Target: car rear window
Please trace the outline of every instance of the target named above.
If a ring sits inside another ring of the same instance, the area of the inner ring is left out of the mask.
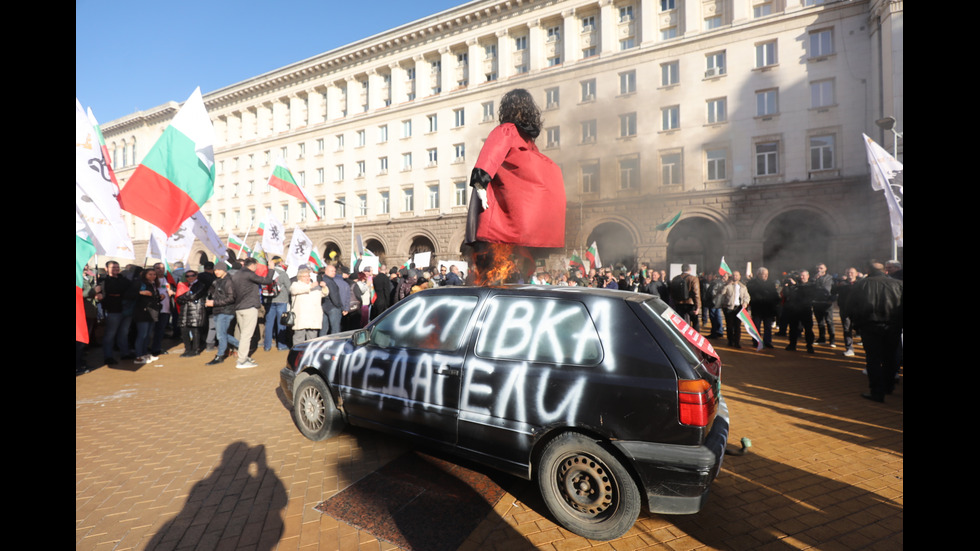
[[[476,352],[479,357],[511,360],[584,365],[595,365],[602,359],[602,351],[598,333],[585,305],[580,302],[568,300],[510,296],[496,296],[489,301],[488,308],[477,343]]]
[[[658,299],[650,299],[642,303],[642,312],[648,316],[663,332],[688,363],[693,367],[697,367],[701,362],[700,356],[697,350],[689,344],[687,340],[676,327],[663,318],[662,315],[670,308],[667,304]]]

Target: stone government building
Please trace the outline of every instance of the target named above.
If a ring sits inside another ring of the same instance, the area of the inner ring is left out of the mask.
[[[685,261],[715,271],[723,254],[732,269],[765,265],[777,273],[825,262],[833,273],[864,262],[869,256],[888,257],[892,244],[883,194],[872,190],[862,132],[892,152],[894,136],[874,122],[892,116],[903,126],[903,3],[899,0],[477,0],[203,95],[217,134],[215,194],[202,209],[219,235],[253,233],[269,208],[290,228],[299,225],[327,259],[332,250],[349,259],[352,225],[366,247],[395,265],[417,252],[432,251],[434,260],[459,260],[469,193],[468,177],[485,137],[494,128],[501,95],[514,88],[527,88],[542,108],[545,124],[537,146],[562,167],[566,189],[566,257],[596,241],[604,264],[632,266],[645,260],[658,267]],[[122,186],[180,107],[172,102],[106,123],[102,129]],[[319,222],[295,200],[265,184],[279,154],[325,216]],[[127,214],[139,254],[149,239],[148,224]],[[654,228],[681,211],[680,221],[666,232]],[[198,243],[190,264],[202,263],[207,253]]]

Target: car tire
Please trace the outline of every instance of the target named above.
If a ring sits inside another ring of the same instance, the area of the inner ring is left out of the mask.
[[[605,541],[620,537],[632,527],[638,517],[641,506],[640,494],[634,480],[616,457],[595,441],[578,433],[563,433],[545,446],[537,465],[537,480],[541,494],[548,508],[560,525],[581,536],[591,539]]]
[[[340,433],[344,426],[343,420],[333,401],[333,399],[324,382],[319,376],[313,375],[302,379],[294,392],[294,405],[293,409],[294,419],[301,433],[309,439],[315,441],[320,441],[334,436]]]

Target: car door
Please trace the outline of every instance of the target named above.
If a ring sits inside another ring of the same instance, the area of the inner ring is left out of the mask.
[[[470,330],[470,322],[478,301],[477,294],[434,292],[414,294],[400,302],[371,328],[368,342],[353,351],[341,376],[340,386],[350,422],[409,434],[452,445],[456,443],[460,376],[465,349],[463,345]]]
[[[599,334],[585,304],[577,300],[559,298],[497,294],[486,301],[473,347],[464,367],[460,390],[459,447],[505,469],[527,464],[530,449],[541,427],[558,425],[575,426],[579,421],[579,411],[592,375],[599,370],[603,355]]]

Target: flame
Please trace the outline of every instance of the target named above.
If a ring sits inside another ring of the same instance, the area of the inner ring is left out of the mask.
[[[529,264],[528,276],[534,269],[534,259],[526,248],[518,245],[498,243],[491,243],[474,253],[473,257],[475,281],[476,285],[484,286],[497,285],[511,282],[521,274],[520,263]]]

